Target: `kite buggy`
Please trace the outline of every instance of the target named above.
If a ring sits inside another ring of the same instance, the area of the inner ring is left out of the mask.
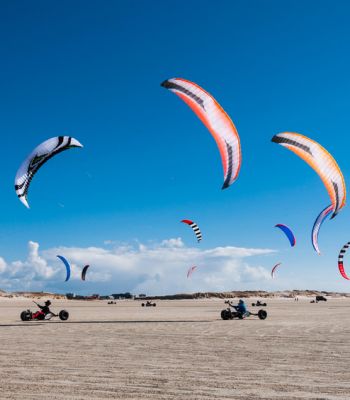
[[[224,304],[228,304],[228,308],[221,311],[221,317],[223,320],[236,319],[244,319],[251,316],[258,316],[259,319],[263,320],[267,318],[267,313],[266,311],[261,309],[256,313],[252,313],[247,310],[246,309],[244,302],[240,300],[238,305],[233,305],[228,299]],[[233,307],[234,311],[230,309]]]
[[[156,307],[156,303],[152,303],[151,301],[147,301],[146,303],[142,303],[142,307]]]
[[[69,316],[69,312],[65,310],[61,310],[58,314],[53,313],[49,308],[51,304],[50,300],[46,301],[44,306],[39,305],[38,303],[34,302],[39,308],[39,311],[35,312],[30,311],[29,309],[24,311],[22,311],[20,316],[22,321],[39,320],[49,320],[54,317],[58,317],[60,320],[64,321],[68,320]]]
[[[256,303],[252,303],[253,308],[255,306],[260,307],[258,306],[265,307],[267,306],[267,304],[265,301],[264,303],[259,300],[258,299]]]

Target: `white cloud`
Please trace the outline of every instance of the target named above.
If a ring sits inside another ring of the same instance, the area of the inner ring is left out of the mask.
[[[184,244],[181,238],[172,238],[174,239],[170,239],[164,240],[162,242],[162,246],[167,247],[176,247],[180,248],[184,247]]]
[[[47,249],[40,252],[38,243],[29,242],[28,246],[29,250],[26,260],[8,263],[0,257],[0,288],[18,290],[47,290],[64,292],[73,291],[83,293],[97,292],[106,294],[124,291],[129,291],[135,293],[159,294],[200,291],[217,291],[237,289],[243,289],[253,284],[257,287],[263,286],[270,278],[270,272],[258,265],[247,263],[246,258],[254,256],[263,256],[275,252],[269,249],[261,249],[241,248],[228,246],[205,249],[198,247],[186,247],[181,238],[172,238],[148,245],[137,243],[133,246],[128,244],[114,244],[113,249],[109,245],[113,242],[108,242],[105,247],[89,247],[85,248],[71,247],[60,247]],[[71,281],[64,283],[65,269],[61,261],[57,259],[56,254],[62,254],[68,259],[72,267]],[[86,282],[80,281],[80,273],[85,264],[90,264]],[[190,279],[186,277],[187,269],[194,264],[198,267]]]
[[[18,260],[8,263],[2,258],[0,256],[0,286],[4,289],[10,290],[14,289],[19,290],[29,290],[33,287],[40,291],[46,284],[49,281],[57,279],[55,269],[50,266],[45,258],[39,255],[39,244],[35,242],[29,241],[28,244],[28,255],[25,261]]]

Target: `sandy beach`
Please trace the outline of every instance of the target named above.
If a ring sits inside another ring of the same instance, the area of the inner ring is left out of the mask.
[[[53,310],[67,309],[70,313],[69,321],[22,322],[19,318],[20,311],[32,306],[30,300],[0,300],[0,323],[1,341],[0,364],[0,394],[1,399],[187,399],[235,399],[244,400],[267,399],[312,399],[316,400],[349,399],[350,387],[350,373],[348,369],[350,361],[350,312],[350,299],[331,299],[326,303],[310,304],[310,299],[301,299],[298,303],[288,299],[268,300],[268,319],[264,321],[256,319],[226,321],[220,320],[220,311],[225,307],[222,300],[158,301],[155,308],[143,308],[138,301],[119,301],[115,306],[103,301],[84,302],[55,300]]]

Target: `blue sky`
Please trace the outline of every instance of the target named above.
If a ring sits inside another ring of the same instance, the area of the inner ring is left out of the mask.
[[[277,279],[236,280],[227,275],[227,288],[257,288],[274,289],[313,288],[348,291],[348,284],[338,274],[336,261],[339,249],[350,239],[348,227],[350,212],[347,207],[333,220],[324,224],[320,234],[321,258],[311,248],[310,233],[315,217],[329,202],[326,191],[316,174],[293,154],[269,141],[274,134],[288,130],[302,133],[319,142],[335,156],[348,182],[350,170],[348,158],[350,40],[350,7],[346,1],[217,1],[84,1],[39,2],[13,1],[1,4],[0,40],[1,63],[0,130],[2,134],[0,181],[2,208],[0,215],[0,254],[7,264],[1,283],[10,288],[9,271],[14,260],[26,260],[28,241],[39,242],[41,250],[51,253],[55,248],[76,249],[83,253],[85,248],[116,249],[127,244],[160,244],[165,240],[182,237],[182,246],[197,248],[190,233],[178,221],[190,217],[202,227],[204,239],[200,246],[203,251],[223,247],[276,250],[277,253],[253,255],[249,260],[249,266],[270,270],[276,261],[284,262]],[[214,95],[235,122],[242,142],[243,163],[238,182],[221,192],[223,178],[219,153],[210,134],[192,112],[177,97],[160,87],[162,80],[173,77],[182,77],[196,82]],[[85,145],[83,150],[75,149],[51,159],[34,179],[29,193],[30,211],[17,200],[13,187],[15,173],[23,158],[41,141],[56,135],[72,135]],[[122,271],[108,279],[82,286],[78,280],[64,286],[60,274],[34,279],[39,288],[63,291],[132,290],[149,272],[140,260],[133,278],[123,277]],[[290,250],[286,239],[273,227],[277,222],[289,225],[297,235],[297,248]],[[188,290],[214,289],[219,287],[203,272]],[[145,283],[139,288],[160,291],[163,277],[153,270],[160,286]],[[180,290],[181,284],[172,287],[170,283],[165,291]],[[104,273],[104,265],[98,265],[94,272]],[[191,266],[183,259],[184,272]]]

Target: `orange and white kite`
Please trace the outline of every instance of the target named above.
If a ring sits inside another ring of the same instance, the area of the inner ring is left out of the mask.
[[[173,92],[177,95],[193,110],[210,132],[214,138],[218,146],[222,161],[224,173],[224,181],[222,189],[229,187],[238,177],[241,166],[241,151],[239,135],[235,126],[230,118],[216,100],[208,93],[198,85],[190,81],[180,78],[174,78],[165,81],[160,85]]]
[[[272,142],[279,144],[295,153],[313,168],[320,177],[324,184],[327,190],[331,200],[333,211],[332,217],[333,219],[344,206],[346,201],[346,188],[343,175],[335,160],[329,152],[318,143],[298,133],[285,132],[276,135],[272,138]]]

